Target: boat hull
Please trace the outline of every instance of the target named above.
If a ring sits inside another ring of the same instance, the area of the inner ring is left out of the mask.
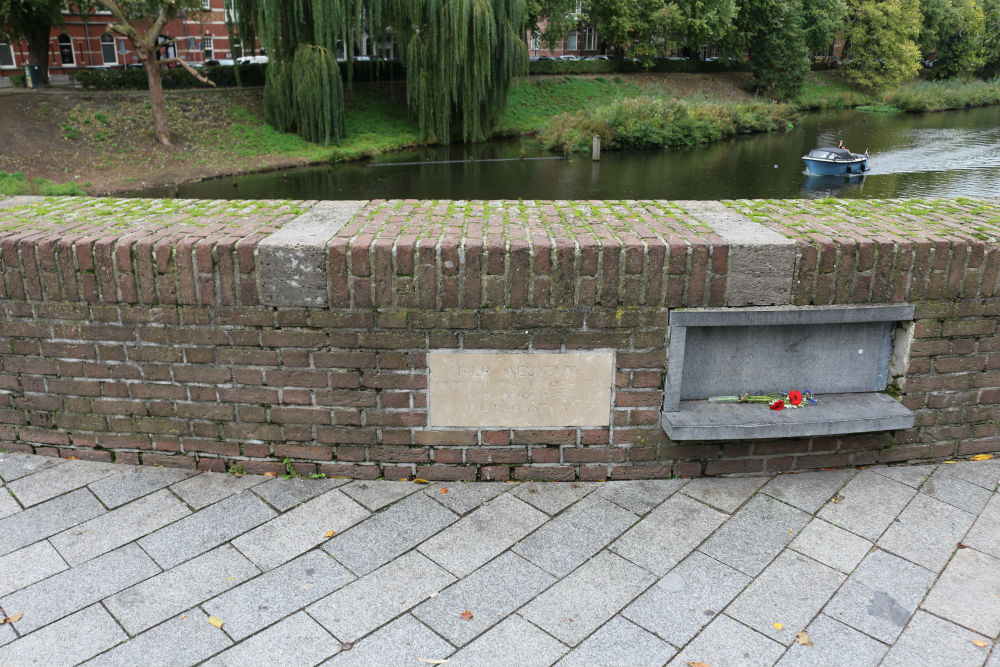
[[[868,157],[861,156],[851,161],[843,160],[836,161],[803,157],[808,172],[812,174],[821,175],[844,175],[861,174],[868,171]]]

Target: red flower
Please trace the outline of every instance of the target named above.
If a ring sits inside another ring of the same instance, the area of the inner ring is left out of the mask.
[[[789,401],[793,406],[797,406],[801,403],[803,398],[801,393],[797,390],[793,390],[788,393],[788,397]]]
[[[779,399],[772,402],[769,406],[771,410],[781,410],[784,408],[785,404],[783,400]]]

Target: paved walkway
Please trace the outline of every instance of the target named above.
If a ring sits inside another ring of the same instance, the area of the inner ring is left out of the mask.
[[[0,611],[17,621],[0,625],[0,666],[48,665],[386,665],[490,665],[627,666],[650,665],[919,665],[1000,667],[1000,495],[1000,459],[755,477],[598,483],[433,483],[287,479],[123,466],[0,453],[0,475],[9,493],[0,493]]]

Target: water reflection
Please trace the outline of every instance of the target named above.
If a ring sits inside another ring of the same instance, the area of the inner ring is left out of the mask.
[[[811,199],[854,197],[862,197],[866,174],[851,176],[842,176],[805,174],[800,193],[800,197]]]

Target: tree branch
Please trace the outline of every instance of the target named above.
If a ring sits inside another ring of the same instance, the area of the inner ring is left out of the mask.
[[[216,84],[199,73],[185,61],[177,57],[173,57],[157,61],[161,64],[175,63],[181,66],[199,81],[215,88]]]
[[[160,10],[157,17],[147,33],[147,37],[153,42],[169,21],[173,19],[176,12],[176,0],[160,0]]]

